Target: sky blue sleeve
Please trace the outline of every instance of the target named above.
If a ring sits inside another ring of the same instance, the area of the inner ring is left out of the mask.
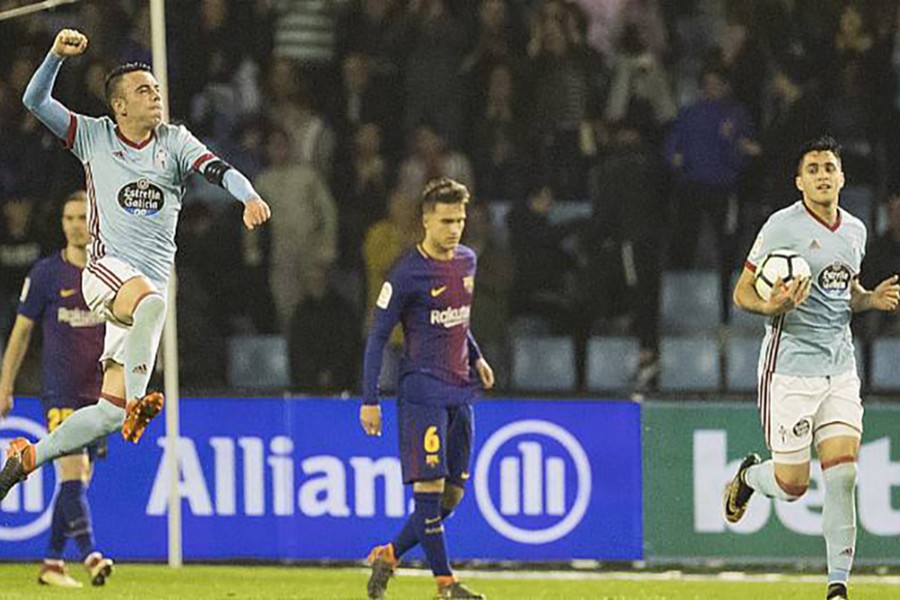
[[[380,293],[374,309],[373,320],[367,340],[364,359],[363,376],[363,404],[368,405],[377,405],[379,401],[379,393],[378,384],[382,366],[384,348],[394,327],[398,322],[405,303],[405,293],[400,276],[392,276],[384,284]]]
[[[23,98],[23,102],[27,109],[31,112],[58,137],[63,140],[68,140],[70,131],[70,125],[72,118],[70,111],[50,95],[56,78],[64,59],[49,52],[27,85]],[[71,142],[66,144],[71,147]]]
[[[223,187],[236,198],[243,203],[260,196],[249,181],[243,174],[233,167],[225,172],[223,179]]]
[[[181,169],[185,177],[192,172],[196,172],[202,175],[210,182],[219,185],[243,203],[259,196],[250,181],[243,174],[224,162],[204,144],[199,140],[184,126],[178,126],[178,135],[180,146],[178,153]]]
[[[770,217],[764,224],[760,230],[747,258],[745,266],[755,272],[756,269],[767,255],[780,247],[783,242],[780,238],[777,226]]]

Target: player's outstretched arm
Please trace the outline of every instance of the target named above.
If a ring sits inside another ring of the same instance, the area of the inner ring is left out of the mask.
[[[23,102],[27,109],[32,113],[59,138],[66,139],[70,118],[70,111],[58,101],[51,96],[52,89],[63,60],[68,57],[82,54],[88,46],[88,38],[76,30],[63,29],[58,33],[50,51],[31,79],[23,95]]]
[[[744,268],[734,289],[733,300],[736,306],[746,311],[766,316],[777,316],[785,313],[800,305],[808,298],[811,288],[811,280],[807,277],[795,279],[786,285],[780,278],[776,280],[769,300],[763,300],[756,291],[754,285],[755,274],[748,268]]]
[[[25,355],[28,349],[35,321],[19,314],[16,319],[3,356],[2,369],[0,373],[0,418],[4,417],[13,409],[13,394],[15,381],[19,372]]]
[[[851,309],[855,312],[860,312],[870,310],[893,311],[897,309],[900,302],[900,278],[896,274],[881,282],[871,291],[865,290],[856,278],[851,285]]]
[[[237,199],[244,204],[243,221],[246,227],[251,230],[269,220],[271,216],[271,210],[267,203],[262,199],[247,177],[211,152],[184,128],[181,129],[184,142],[184,149],[183,156],[187,163],[191,165],[191,169],[203,175],[207,181],[224,189]]]

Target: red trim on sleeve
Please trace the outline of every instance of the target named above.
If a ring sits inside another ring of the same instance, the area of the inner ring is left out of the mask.
[[[202,155],[193,162],[191,169],[199,172],[201,167],[203,163],[207,162],[207,161],[215,158],[215,154],[208,152]]]
[[[68,150],[73,148],[75,140],[77,129],[77,118],[74,113],[70,113],[70,118],[66,138],[64,141],[64,148]]]
[[[745,265],[744,263],[745,268],[749,270],[754,273],[756,272],[757,266],[753,264],[748,260],[749,261],[745,261]]]

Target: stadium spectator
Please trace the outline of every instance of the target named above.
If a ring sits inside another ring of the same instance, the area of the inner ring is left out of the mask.
[[[527,147],[523,141],[524,133],[519,97],[513,72],[507,65],[499,64],[490,72],[484,102],[471,121],[470,150],[478,186],[479,198],[486,201],[504,200],[520,197],[525,193],[524,187],[529,161],[526,155]]]
[[[766,117],[760,138],[763,151],[760,176],[762,180],[764,205],[761,210],[765,214],[788,205],[796,200],[798,193],[793,179],[796,171],[795,149],[825,129],[825,113],[823,100],[814,88],[809,65],[801,61],[787,61],[776,66],[772,81],[773,94],[763,111]]]
[[[623,119],[632,100],[636,99],[648,102],[653,109],[654,120],[660,128],[677,116],[677,107],[673,97],[665,68],[660,59],[644,43],[636,26],[630,25],[625,27],[617,44],[617,50],[613,63],[613,71],[610,89],[605,110],[606,121],[615,122]]]
[[[310,165],[291,161],[290,137],[285,130],[275,128],[269,134],[267,144],[269,166],[254,179],[254,187],[267,198],[273,210],[279,214],[278,220],[272,223],[269,261],[269,284],[274,299],[279,330],[285,333],[298,303],[313,290],[313,285],[322,285],[337,256],[337,209],[325,181]],[[245,233],[248,244],[258,242],[261,229]]]
[[[887,202],[887,226],[885,232],[870,242],[861,271],[863,288],[870,289],[874,288],[877,284],[895,274],[900,274],[900,188],[893,191]],[[877,334],[900,335],[900,313],[894,312],[879,312],[868,317],[873,321],[873,329]]]
[[[369,228],[377,221],[386,216],[389,190],[393,187],[393,167],[381,149],[381,129],[376,123],[365,123],[356,130],[350,142],[349,155],[338,160],[332,186],[338,207],[340,223],[339,262],[342,267],[361,271],[363,266],[361,241]]]
[[[291,142],[291,160],[309,164],[319,172],[321,176],[327,179],[331,173],[333,156],[336,145],[335,135],[321,114],[314,107],[311,92],[311,82],[303,78],[298,64],[292,59],[281,57],[275,59],[270,66],[268,80],[270,95],[267,116],[270,122],[275,123],[289,134]]]
[[[386,83],[385,79],[373,77],[370,69],[368,56],[358,53],[350,53],[343,58],[342,67],[342,86],[340,98],[334,102],[332,119],[337,134],[345,144],[349,142],[354,132],[364,123],[375,123],[379,128],[381,137],[388,136],[384,141],[384,148],[392,156],[399,154],[399,148],[402,143],[399,125],[400,121],[399,98]]]
[[[411,136],[411,154],[401,165],[398,176],[398,185],[409,197],[417,197],[428,180],[438,177],[448,177],[460,182],[470,189],[474,189],[474,178],[471,165],[467,157],[462,153],[449,148],[445,137],[434,125],[425,123],[418,126]]]
[[[532,143],[538,157],[541,179],[551,182],[555,192],[564,198],[583,198],[585,193],[585,178],[588,160],[596,153],[590,121],[597,111],[599,93],[596,87],[596,78],[584,53],[577,52],[567,34],[566,24],[549,17],[536,25],[533,32],[532,49],[536,52],[530,66],[532,80],[530,84],[534,101],[534,114],[531,120],[534,139]]]
[[[377,77],[384,77],[391,81],[395,80],[399,77],[398,60],[398,45],[402,27],[400,12],[402,8],[396,0],[355,0],[340,17],[336,29],[338,56],[343,57],[350,53],[357,52],[366,56],[370,64],[372,73]]]
[[[478,8],[477,33],[477,40],[474,47],[465,58],[462,65],[462,71],[466,78],[466,84],[470,107],[469,111],[476,114],[480,112],[480,101],[489,85],[491,75],[498,66],[505,65],[517,75],[522,73],[525,41],[506,3],[501,0],[481,0]]]
[[[671,240],[671,266],[677,269],[691,269],[696,265],[698,244],[704,221],[710,224],[716,240],[716,255],[721,281],[721,321],[727,324],[730,313],[729,289],[732,272],[736,266],[737,252],[736,246],[739,208],[736,193],[738,180],[748,163],[748,158],[761,152],[747,112],[733,97],[726,74],[721,67],[711,66],[704,70],[702,77],[703,97],[680,112],[666,141],[666,158],[675,175],[673,198],[678,232]]]
[[[594,242],[589,248],[593,259],[587,280],[591,283],[585,312],[594,315],[603,310],[603,303],[610,307],[605,316],[610,316],[614,308],[630,312],[632,328],[640,343],[639,364],[634,380],[635,391],[642,392],[654,389],[658,383],[659,365],[660,282],[662,251],[660,240],[666,236],[665,210],[667,176],[652,140],[654,127],[652,109],[644,103],[634,103],[623,120],[612,125],[611,142],[592,176],[592,194],[595,205],[591,237]],[[612,256],[601,242],[613,238],[617,245]],[[621,278],[612,264],[624,264]]]
[[[408,5],[403,20],[402,40],[405,129],[408,133],[423,122],[433,122],[452,146],[462,141],[464,100],[463,80],[460,74],[466,47],[466,31],[462,24],[449,10],[445,0],[412,0]],[[415,193],[420,193],[423,186],[419,185]]]
[[[510,244],[515,264],[515,273],[512,291],[511,308],[513,316],[526,315],[541,317],[558,332],[571,332],[574,303],[572,279],[576,265],[576,260],[572,253],[564,248],[563,241],[573,233],[572,226],[551,224],[549,216],[556,201],[552,188],[545,184],[538,184],[527,194],[526,199],[511,210],[507,219],[510,237]]]
[[[361,349],[360,324],[357,312],[352,304],[328,282],[324,271],[312,275],[308,283],[309,291],[298,304],[292,316],[288,332],[288,340],[291,389],[302,392],[325,394],[341,393],[355,388],[358,380],[359,353]]]
[[[33,216],[35,207],[33,199],[21,194],[13,194],[2,203],[2,213],[3,219],[0,225],[0,338],[5,339],[12,326],[20,291],[26,275],[31,267],[41,257],[41,246],[37,224]]]
[[[746,108],[753,124],[758,127],[762,120],[762,111],[764,90],[767,80],[767,62],[760,43],[759,36],[747,25],[736,16],[732,16],[721,30],[713,62],[719,63],[727,70],[729,82],[736,100]]]

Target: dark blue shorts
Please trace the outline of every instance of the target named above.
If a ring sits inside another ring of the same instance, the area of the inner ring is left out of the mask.
[[[80,401],[68,401],[48,400],[44,399],[42,403],[48,433],[51,433],[76,410],[86,406],[90,406],[90,404],[85,404]],[[103,437],[84,448],[73,451],[65,455],[76,455],[81,454],[87,451],[91,462],[100,459],[106,458],[108,450],[107,439]]]
[[[400,456],[404,483],[409,484],[414,482],[445,478],[448,482],[463,488],[468,479],[474,429],[474,421],[471,405],[463,404],[448,406],[436,406],[414,403],[398,398],[398,417]]]

